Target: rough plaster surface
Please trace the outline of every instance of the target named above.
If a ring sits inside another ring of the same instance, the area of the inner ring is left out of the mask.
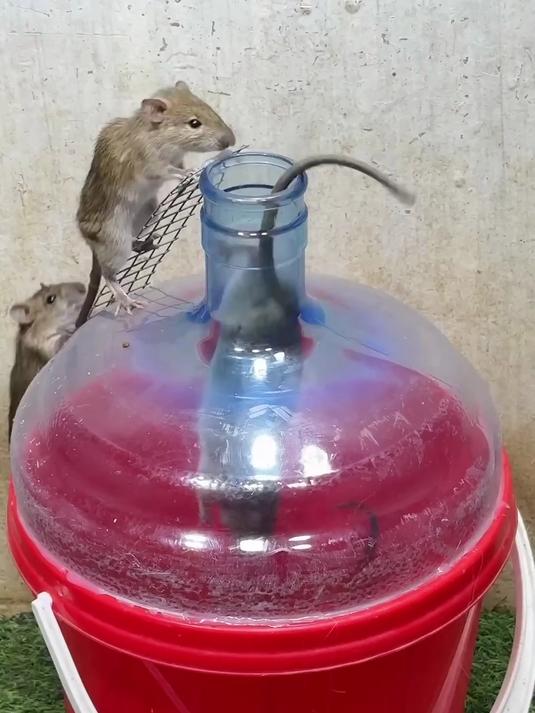
[[[85,278],[89,255],[77,235],[74,219],[77,198],[99,127],[110,118],[130,112],[147,92],[182,77],[219,108],[242,142],[298,157],[317,151],[344,151],[377,164],[417,189],[418,204],[408,213],[363,178],[325,169],[313,175],[308,199],[311,210],[309,266],[384,288],[418,308],[435,321],[491,382],[515,469],[518,497],[530,525],[534,525],[535,503],[531,485],[535,451],[535,340],[533,327],[535,203],[535,98],[532,11],[522,0],[311,0],[231,1],[140,0],[79,3],[27,0],[0,6],[1,77],[0,158],[3,179],[0,184],[0,304],[3,326],[0,336],[0,415],[4,421],[14,330],[5,316],[12,301],[29,295],[41,281]],[[201,270],[202,263],[194,229],[168,259],[163,276]],[[0,608],[26,597],[2,544],[0,559]],[[4,486],[8,470],[6,441],[3,433],[0,448]]]

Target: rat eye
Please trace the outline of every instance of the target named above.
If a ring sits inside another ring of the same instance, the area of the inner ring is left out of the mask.
[[[51,294],[47,296],[46,301],[47,304],[52,304],[54,303],[56,299],[56,295],[55,294]]]
[[[201,123],[197,118],[192,118],[194,119],[189,120],[188,124],[191,128],[195,129],[199,128],[202,124]]]

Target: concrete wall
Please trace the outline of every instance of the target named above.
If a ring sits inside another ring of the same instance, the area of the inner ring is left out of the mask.
[[[392,292],[433,318],[492,383],[515,468],[519,500],[531,523],[535,515],[535,497],[531,487],[535,448],[535,341],[533,323],[535,256],[535,109],[533,26],[530,4],[517,0],[211,0],[96,0],[82,3],[25,0],[0,7],[1,76],[0,157],[0,257],[2,330],[0,336],[0,415],[4,421],[14,330],[5,316],[10,302],[27,296],[43,281],[82,278],[87,274],[89,254],[76,233],[74,218],[77,198],[99,127],[108,119],[132,111],[142,97],[162,84],[184,78],[223,113],[242,142],[298,157],[320,150],[347,152],[377,164],[416,188],[419,200],[412,212],[405,213],[379,189],[354,176],[325,170],[312,176],[309,203],[311,207],[311,266],[355,278]],[[196,234],[189,235],[169,258],[165,272],[184,273],[201,267]],[[0,603],[4,606],[25,596],[3,547],[0,557]],[[4,487],[8,470],[6,441],[2,432],[0,451]]]

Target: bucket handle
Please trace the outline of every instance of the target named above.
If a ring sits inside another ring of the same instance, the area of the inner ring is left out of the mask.
[[[535,684],[535,667],[533,661],[533,653],[535,649],[535,565],[527,531],[520,513],[518,513],[518,525],[512,557],[515,579],[516,620],[514,643],[507,671],[497,700],[489,713],[529,713]]]
[[[518,525],[512,557],[515,576],[516,608],[516,622],[513,648],[507,671],[497,700],[489,713],[528,713],[535,686],[535,667],[533,663],[533,652],[535,648],[535,566],[528,536],[522,517],[518,512]],[[33,612],[62,684],[66,695],[75,713],[97,713],[81,680],[52,608],[52,597],[46,592],[42,592],[32,603]]]
[[[83,684],[53,611],[52,606],[52,599],[49,593],[42,591],[32,603],[32,610],[57,672],[66,695],[74,713],[98,713]]]

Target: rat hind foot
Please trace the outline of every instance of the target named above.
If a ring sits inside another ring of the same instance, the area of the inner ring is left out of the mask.
[[[117,304],[115,312],[116,317],[120,312],[122,308],[130,315],[135,308],[141,308],[145,307],[145,303],[142,300],[130,297],[118,282],[110,280],[106,280],[107,285],[112,293]]]

